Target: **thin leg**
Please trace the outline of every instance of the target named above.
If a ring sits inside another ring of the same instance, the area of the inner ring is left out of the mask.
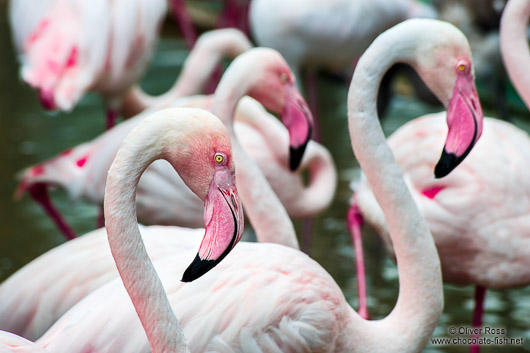
[[[107,109],[106,118],[106,130],[110,130],[111,129],[115,126],[117,122],[118,114],[117,110],[113,109]]]
[[[104,227],[105,225],[104,211],[103,206],[100,206],[99,211],[96,227],[98,229]]]
[[[302,230],[301,249],[303,252],[309,255],[310,253],[312,242],[313,218],[307,218],[309,219],[304,219],[302,225]]]
[[[52,220],[63,234],[67,240],[71,240],[76,238],[77,236],[75,232],[68,224],[64,219],[60,213],[52,203],[47,192],[47,185],[40,183],[30,185],[32,186],[28,187],[28,191],[31,197],[43,208],[46,213]]]
[[[482,286],[477,285],[475,289],[475,307],[474,311],[473,316],[472,326],[474,330],[482,328],[483,323],[484,305],[485,298],[486,294],[486,288]],[[470,353],[480,353],[480,344],[470,345]],[[471,337],[478,339],[482,336],[479,334],[475,334]]]
[[[365,319],[369,319],[369,314],[367,305],[366,286],[365,269],[362,240],[361,227],[363,223],[363,218],[356,203],[353,203],[348,210],[346,218],[348,229],[352,238],[352,241],[354,248],[357,276],[359,305],[358,311],[359,315]]]
[[[177,22],[188,49],[192,49],[197,39],[197,34],[193,24],[192,20],[186,7],[185,0],[170,0],[170,7],[173,13],[174,17]]]
[[[309,69],[306,72],[306,96],[307,94],[309,108],[310,108],[313,115],[314,121],[314,126],[312,139],[318,142],[321,142],[321,137],[319,120],[318,115],[317,97],[316,80],[316,71]]]

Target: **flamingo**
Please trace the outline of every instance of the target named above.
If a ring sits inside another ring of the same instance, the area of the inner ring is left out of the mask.
[[[217,264],[225,257],[240,239],[243,227],[242,209],[235,185],[235,173],[230,141],[226,130],[216,117],[204,110],[180,108],[163,110],[152,115],[131,132],[118,153],[109,173],[108,190],[106,197],[105,210],[107,217],[108,241],[119,272],[142,321],[153,352],[188,352],[183,334],[165,296],[163,288],[143,245],[138,227],[132,227],[122,221],[130,218],[135,210],[134,200],[135,186],[131,189],[128,185],[137,185],[140,175],[152,161],[161,158],[168,160],[190,188],[205,204],[205,235],[195,259],[184,273],[183,281],[195,280]],[[8,351],[43,352],[32,343],[2,331],[0,335],[0,347]]]
[[[38,337],[57,319],[72,306],[89,293],[117,275],[104,239],[105,231],[101,229],[65,244],[43,255],[13,275],[0,286],[0,328],[34,339]],[[248,93],[266,103],[270,109],[282,111],[286,114],[300,114],[285,97],[294,83],[292,74],[282,57],[273,49],[255,48],[238,57],[228,69],[213,99],[212,108],[224,113],[226,125],[232,126],[232,115],[240,99]],[[292,223],[280,202],[256,166],[244,161],[238,163],[238,187],[248,216],[260,241],[278,243],[298,249],[298,244]],[[177,234],[181,237],[195,238],[192,231],[173,230],[170,226],[167,231],[161,231],[160,227],[154,228],[142,228],[142,233],[152,258],[161,258],[182,249],[181,241],[173,239],[170,234]],[[253,108],[247,115],[263,114],[263,109],[253,102],[248,96],[239,105]],[[238,143],[234,149],[235,156],[247,154],[242,152]],[[266,128],[272,122],[280,123],[270,117],[263,121]],[[283,131],[283,145],[287,146],[287,133]],[[270,227],[271,222],[279,226],[282,231],[275,230]],[[166,205],[175,209],[176,200]],[[330,186],[326,183],[322,183],[323,192]],[[281,147],[282,138],[273,141]],[[121,124],[117,128],[132,123],[130,120]],[[159,181],[149,186],[161,187]],[[46,273],[41,275],[41,268],[47,268]],[[186,212],[184,208],[180,207],[180,212]],[[41,294],[46,287],[45,296]],[[282,177],[284,173],[279,173],[278,177]],[[335,183],[336,176],[330,182]],[[303,104],[302,100],[297,104]]]
[[[475,285],[475,306],[473,314],[473,328],[481,328],[486,288],[509,288],[530,284],[530,216],[530,173],[526,165],[530,157],[530,140],[528,134],[511,124],[490,118],[485,119],[483,137],[459,168],[443,179],[434,179],[428,171],[435,161],[431,153],[441,145],[446,131],[443,121],[443,115],[438,114],[411,121],[396,131],[389,139],[389,143],[409,183],[409,188],[428,222],[436,243],[441,260],[444,281],[460,285]],[[530,0],[509,0],[502,16],[501,31],[502,56],[511,79],[528,107],[530,107],[530,96],[527,89],[530,79],[526,66],[530,59],[526,36],[527,21],[530,16]],[[387,248],[391,251],[386,225],[366,183],[362,181],[355,186],[354,207],[359,207],[364,217],[384,237]],[[479,352],[480,345],[473,344],[470,352]]]
[[[353,149],[391,224],[391,235],[396,248],[400,281],[399,295],[395,308],[386,318],[376,321],[365,321],[349,306],[338,286],[323,268],[300,251],[276,244],[260,243],[240,243],[227,258],[208,274],[189,285],[176,281],[175,274],[180,268],[183,255],[167,258],[156,263],[156,267],[174,311],[181,325],[191,352],[243,352],[256,351],[281,352],[419,352],[426,344],[442,312],[443,300],[440,266],[433,240],[426,224],[407,189],[399,169],[386,143],[376,115],[375,102],[376,91],[370,88],[376,74],[382,75],[381,67],[372,66],[373,57],[392,44],[405,49],[401,54],[407,56],[441,96],[449,96],[453,92],[458,73],[453,65],[467,52],[455,50],[454,39],[461,45],[468,46],[463,35],[451,25],[437,21],[411,20],[403,23],[382,34],[361,58],[354,74],[348,97],[348,120]],[[114,280],[91,294],[64,315],[38,342],[51,351],[58,352],[96,351],[101,352],[149,352],[149,347],[133,308],[126,299],[120,280]],[[433,57],[446,56],[451,64],[432,66]],[[422,36],[412,43],[403,43],[403,39],[417,33],[421,27]],[[119,218],[124,229],[135,219],[132,213],[129,219]],[[240,170],[244,155],[234,153],[238,170]],[[262,221],[281,233],[282,228],[266,219]],[[234,152],[240,148],[236,139],[233,143]],[[269,209],[258,206],[266,216]],[[224,122],[229,115],[219,115]],[[135,306],[140,313],[147,309]]]
[[[107,0],[98,0],[90,2],[75,0],[52,0],[35,2],[30,0],[11,1],[9,14],[14,43],[20,57],[22,79],[38,90],[41,103],[45,109],[71,111],[87,91],[96,91],[103,95],[107,112],[107,127],[113,126],[124,95],[142,76],[153,53],[158,37],[158,32],[167,11],[166,0],[111,1]],[[190,25],[182,0],[171,0],[173,12],[183,27],[183,33],[188,33]]]
[[[165,93],[159,96],[152,96],[142,91],[141,87],[137,86],[133,87],[126,95],[123,100],[121,113],[126,118],[132,117],[153,106],[165,106],[179,98],[199,94],[216,67],[221,63],[224,58],[228,58],[232,59],[249,49],[253,46],[241,31],[234,29],[220,29],[203,33],[199,38],[190,52],[183,65],[180,75],[171,88]]]
[[[328,151],[318,144],[310,144],[306,159],[302,161],[302,169],[309,168],[311,175],[309,187],[305,188],[301,180],[300,171],[295,175],[285,168],[288,163],[287,148],[289,143],[291,152],[290,166],[298,164],[310,134],[312,120],[305,103],[291,83],[293,79],[290,73],[285,84],[289,88],[285,91],[284,117],[295,116],[288,121],[283,119],[290,130],[290,143],[287,142],[287,132],[274,119],[254,102],[246,101],[239,110],[239,120],[244,120],[247,125],[236,128],[244,135],[243,144],[263,167],[265,173],[288,207],[294,217],[306,217],[315,215],[328,207],[332,200],[336,186],[336,171],[331,157]],[[66,187],[72,200],[83,198],[97,204],[102,204],[106,174],[120,143],[129,131],[154,110],[149,110],[107,132],[95,140],[64,152],[58,156],[26,170],[17,193],[27,190],[44,208],[68,239],[75,238],[75,233],[53,206],[46,193],[47,185]],[[150,167],[140,183],[138,198],[140,219],[149,224],[179,225],[193,227],[200,227],[202,207],[198,199],[184,188],[180,180],[173,175],[168,165],[162,162],[156,162]],[[186,99],[161,106],[186,105],[208,107],[211,98],[199,96]],[[189,77],[189,70],[197,67],[187,63],[183,75]],[[271,111],[283,112],[276,106],[272,106]],[[245,71],[255,76],[263,70],[256,69],[256,73]],[[248,65],[248,58],[237,65]],[[239,76],[232,78],[240,81],[246,79]],[[226,35],[235,30],[223,30]],[[161,102],[169,102],[170,95]],[[306,141],[302,144],[297,146],[298,141]],[[282,70],[288,70],[285,64]],[[216,65],[211,61],[211,68]],[[197,58],[192,55],[190,60]]]
[[[347,68],[356,61],[379,33],[408,18],[415,17],[436,17],[433,9],[415,0],[330,0],[326,1],[312,0],[252,0],[250,8],[249,17],[252,34],[258,45],[276,49],[284,56],[297,77],[300,78],[301,70],[306,67],[306,93],[313,115],[317,117],[316,96],[316,80],[315,71],[319,66],[334,70]],[[317,140],[319,140],[318,123],[314,132]]]

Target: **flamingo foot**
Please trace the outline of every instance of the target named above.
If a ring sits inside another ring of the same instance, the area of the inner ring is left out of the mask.
[[[170,7],[172,11],[174,17],[177,22],[183,37],[189,50],[191,50],[195,44],[197,40],[197,34],[192,21],[191,17],[188,12],[185,4],[185,0],[170,0]]]
[[[482,286],[477,285],[475,289],[475,306],[472,323],[473,330],[482,328],[483,322],[484,306],[484,302],[486,294],[486,288]],[[472,344],[470,347],[470,353],[480,353],[480,344]],[[473,334],[472,338],[479,340],[478,339],[482,336],[479,334]]]
[[[37,183],[32,185],[27,188],[28,192],[33,199],[43,208],[46,213],[52,220],[63,234],[67,240],[71,240],[76,238],[77,236],[74,230],[71,228],[51,201],[47,192],[47,186],[42,183]]]
[[[359,303],[358,314],[363,318],[367,320],[369,319],[369,313],[367,305],[366,285],[365,268],[362,239],[361,228],[363,224],[363,217],[356,202],[354,201],[347,212],[346,219],[347,226],[351,236],[354,248],[358,287],[358,291]]]

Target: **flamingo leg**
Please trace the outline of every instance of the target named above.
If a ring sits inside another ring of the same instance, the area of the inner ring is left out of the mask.
[[[484,302],[486,294],[486,288],[482,286],[478,285],[475,288],[475,306],[472,323],[473,330],[482,328],[483,322],[484,306]],[[470,346],[470,353],[480,353],[480,344],[474,344]],[[482,336],[479,334],[473,334],[472,338],[478,339]]]
[[[220,13],[216,27],[219,28],[233,27],[237,27],[239,7],[236,0],[224,0],[224,6],[222,12]]]
[[[117,122],[118,114],[117,110],[113,109],[107,109],[106,116],[106,130],[110,130],[111,129],[115,126]]]
[[[369,313],[367,305],[366,284],[365,269],[362,240],[361,227],[363,223],[363,218],[357,204],[354,202],[350,207],[347,213],[346,218],[348,229],[352,238],[354,249],[357,275],[359,304],[358,312],[361,317],[365,319],[369,319]]]
[[[74,230],[71,228],[51,201],[47,192],[47,186],[42,183],[37,183],[28,187],[28,191],[31,197],[43,208],[46,213],[52,220],[63,234],[67,240],[71,240],[76,238],[77,236]]]
[[[321,142],[320,123],[319,124],[318,112],[317,97],[316,78],[317,76],[315,71],[309,68],[306,72],[306,81],[305,79],[306,87],[306,94],[308,102],[309,107],[313,115],[314,121],[314,126],[312,139],[318,142]]]
[[[222,75],[223,73],[223,68],[221,64],[218,64],[215,68],[210,77],[204,88],[204,92],[207,94],[213,94],[219,83]]]
[[[197,34],[193,24],[192,20],[186,7],[185,0],[170,0],[170,7],[172,11],[174,17],[177,22],[188,49],[192,49],[197,39]]]

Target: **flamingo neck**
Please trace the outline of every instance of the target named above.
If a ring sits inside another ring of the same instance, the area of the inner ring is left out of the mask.
[[[271,242],[299,249],[299,245],[293,225],[285,209],[261,171],[252,159],[248,156],[239,143],[233,129],[233,119],[237,105],[255,83],[248,79],[245,75],[238,71],[232,70],[229,75],[224,75],[215,93],[212,112],[221,119],[229,132],[232,141],[233,155],[236,165],[236,173],[237,187],[246,213],[255,231],[259,242]]]
[[[527,41],[527,26],[530,15],[530,2],[522,0],[510,0],[506,5],[502,16],[500,30],[500,41],[502,57],[508,74],[514,86],[528,108],[530,109],[530,72],[528,69],[528,63],[530,63],[530,52]]]
[[[146,129],[147,125],[142,126],[143,131],[133,130],[131,134],[136,134],[136,141],[128,138],[118,153],[108,175],[104,208],[109,244],[119,272],[147,335],[153,353],[168,352],[188,352],[182,330],[172,310],[161,282],[148,256],[137,224],[135,194],[140,177],[144,171],[154,160],[165,157],[165,153],[159,143],[163,134],[170,127],[157,124]]]
[[[435,327],[442,312],[443,302],[442,282],[440,264],[436,248],[427,224],[421,215],[406,186],[401,172],[387,143],[378,119],[376,105],[377,91],[383,75],[393,63],[405,60],[414,61],[410,56],[415,54],[419,42],[399,40],[404,34],[395,31],[384,33],[377,38],[359,60],[353,76],[348,95],[348,106],[349,130],[353,149],[387,221],[395,252],[399,275],[399,293],[396,305],[391,313],[383,320],[361,323],[357,322],[349,336],[362,334],[363,338],[351,338],[351,340],[363,340],[363,346],[368,346],[371,352],[389,352],[418,351],[425,346]]]
[[[224,29],[204,34],[200,37],[195,46],[186,59],[180,74],[170,89],[164,94],[157,96],[150,95],[143,91],[139,85],[130,90],[127,95],[124,108],[128,115],[135,115],[153,105],[160,106],[170,103],[177,98],[199,94],[215,71],[220,65],[223,58],[228,57],[232,58],[251,48],[251,45],[241,32],[231,29]]]

